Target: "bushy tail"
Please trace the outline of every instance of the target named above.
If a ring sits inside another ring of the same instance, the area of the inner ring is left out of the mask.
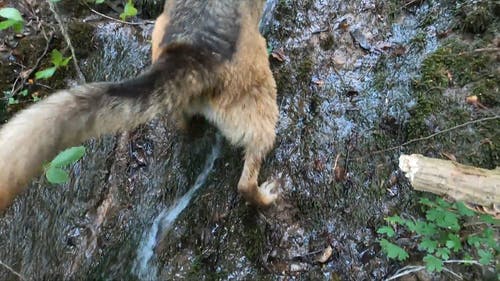
[[[151,69],[144,74],[134,79],[116,83],[100,83],[88,84],[68,90],[60,91],[20,112],[1,128],[0,133],[0,210],[9,206],[15,197],[24,190],[30,180],[41,172],[43,164],[52,160],[58,152],[68,147],[76,145],[90,138],[133,128],[152,119],[160,112],[164,112],[180,105],[190,94],[198,91],[196,85],[190,85],[187,81],[203,79],[199,77],[186,77],[186,73],[201,73],[194,71],[188,71],[185,63],[176,58],[174,62],[165,61],[156,63]],[[197,67],[192,63],[190,67]],[[179,63],[184,65],[179,68]]]

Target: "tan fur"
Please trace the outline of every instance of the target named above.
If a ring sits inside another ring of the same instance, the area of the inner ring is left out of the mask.
[[[0,130],[0,209],[7,207],[16,195],[20,193],[31,178],[39,173],[44,162],[50,161],[60,149],[74,145],[88,138],[118,131],[130,129],[151,119],[163,110],[171,111],[173,118],[178,119],[181,128],[191,116],[202,115],[220,129],[223,135],[234,145],[243,147],[245,151],[245,161],[241,177],[238,184],[238,190],[248,202],[257,206],[267,206],[273,202],[278,195],[271,190],[276,186],[274,182],[265,183],[259,187],[257,181],[261,164],[264,158],[273,146],[275,138],[275,128],[278,117],[278,110],[276,102],[276,87],[269,65],[265,40],[258,31],[258,23],[262,7],[262,0],[243,2],[238,7],[241,16],[240,31],[235,52],[230,60],[225,60],[211,71],[199,70],[195,60],[192,69],[181,73],[177,81],[167,80],[161,89],[155,90],[148,100],[139,105],[135,99],[110,96],[105,94],[113,84],[101,83],[87,85],[54,94],[46,100],[31,107],[15,117]],[[178,49],[182,52],[183,46],[165,44],[166,33],[170,24],[170,13],[177,0],[171,0],[166,2],[164,12],[157,20],[153,34],[153,67],[150,73],[162,67],[162,63],[168,65],[173,60]],[[237,2],[228,1],[219,3],[230,5]]]

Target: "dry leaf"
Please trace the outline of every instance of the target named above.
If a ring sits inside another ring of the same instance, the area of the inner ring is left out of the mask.
[[[326,263],[329,260],[333,253],[333,248],[329,245],[322,253],[321,255],[317,257],[316,261],[322,264]]]
[[[456,162],[457,160],[456,158],[453,154],[445,152],[442,152],[441,154],[450,160]]]
[[[286,56],[283,50],[281,49],[277,49],[279,50],[273,50],[271,53],[271,55],[272,57],[280,62],[282,62],[286,60]]]
[[[336,182],[337,181],[343,181],[345,180],[347,176],[347,172],[346,171],[342,166],[338,165],[337,165],[334,171],[335,175]]]

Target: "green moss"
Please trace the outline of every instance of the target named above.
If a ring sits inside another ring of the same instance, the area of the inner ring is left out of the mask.
[[[256,213],[244,206],[241,208],[242,210],[242,217],[244,228],[242,232],[242,241],[244,241],[244,252],[246,257],[252,262],[256,264],[261,263],[261,258],[263,254],[265,247],[265,243],[266,239],[265,232],[257,221]]]
[[[490,64],[490,58],[486,55],[474,53],[466,44],[461,42],[457,39],[451,39],[435,52],[426,58],[422,64],[421,69],[421,76],[419,80],[415,81],[414,86],[417,100],[417,104],[411,111],[412,117],[407,128],[407,133],[409,138],[414,138],[424,136],[433,133],[435,128],[447,124],[451,126],[467,121],[470,114],[461,112],[455,112],[449,115],[450,105],[453,103],[452,98],[443,96],[443,91],[449,87],[462,87],[467,84],[476,82],[482,80],[485,76],[490,75],[491,71],[487,66]]]
[[[495,5],[499,5],[493,1],[488,0],[472,1],[467,1],[463,0],[458,3],[455,13],[456,11],[457,18],[459,19],[457,25],[462,31],[468,32],[476,34],[484,33],[489,27],[496,19],[494,13]]]
[[[491,56],[482,52],[475,52],[475,45],[462,41],[458,38],[454,38],[444,43],[436,52],[428,56],[422,64],[420,79],[416,80],[413,86],[416,99],[416,106],[410,111],[411,117],[405,127],[405,134],[408,139],[416,139],[472,120],[491,115],[491,112],[497,111],[500,104],[500,81],[497,74],[498,62]],[[446,134],[439,135],[426,142],[413,145],[410,149],[420,153],[433,155],[444,152],[453,154],[463,163],[488,168],[492,168],[499,164],[500,142],[498,138],[500,122],[491,121],[472,126],[467,130],[456,130]],[[465,98],[472,95],[478,96],[480,101],[487,109],[465,103]],[[482,46],[487,46],[490,42],[482,42]],[[452,89],[445,94],[447,89]]]
[[[328,50],[332,49],[334,45],[335,39],[332,33],[328,33],[328,35],[321,39],[320,43],[320,47],[324,50]]]
[[[410,43],[412,47],[417,48],[415,49],[420,50],[424,48],[427,42],[426,43],[426,38],[427,34],[424,32],[422,31],[418,33],[412,38]]]
[[[488,108],[500,106],[500,79],[494,73],[488,77],[484,79],[479,81],[475,84],[471,94],[478,96],[480,102]]]
[[[288,2],[290,1],[284,0],[279,0],[276,7],[275,13],[275,17],[277,21],[280,21],[289,20],[294,18],[294,10],[291,3]]]
[[[373,87],[378,91],[383,91],[388,89],[387,85],[388,81],[388,75],[389,71],[388,71],[386,62],[387,58],[384,54],[378,61],[375,67],[373,73],[374,71]]]
[[[297,71],[297,80],[300,81],[308,83],[311,79],[311,74],[313,70],[314,64],[314,63],[313,59],[309,56],[305,56],[299,63]]]
[[[481,79],[484,75],[488,75],[490,71],[487,67],[490,62],[490,58],[483,54],[474,52],[464,43],[460,42],[456,39],[452,39],[445,44],[423,62],[421,72],[421,84],[424,88],[443,87],[447,87],[452,84],[457,86],[461,86]]]

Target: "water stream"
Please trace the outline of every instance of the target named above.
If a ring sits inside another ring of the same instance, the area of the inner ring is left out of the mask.
[[[198,176],[194,184],[189,190],[189,191],[177,200],[168,208],[163,209],[154,219],[150,229],[146,232],[145,232],[137,250],[137,255],[133,272],[140,280],[156,280],[158,269],[154,259],[154,254],[155,248],[158,243],[169,231],[178,217],[188,205],[195,194],[205,183],[209,175],[213,168],[216,159],[220,156],[220,152],[222,144],[222,137],[217,134],[216,141],[213,147],[211,153],[206,160],[203,170]]]

